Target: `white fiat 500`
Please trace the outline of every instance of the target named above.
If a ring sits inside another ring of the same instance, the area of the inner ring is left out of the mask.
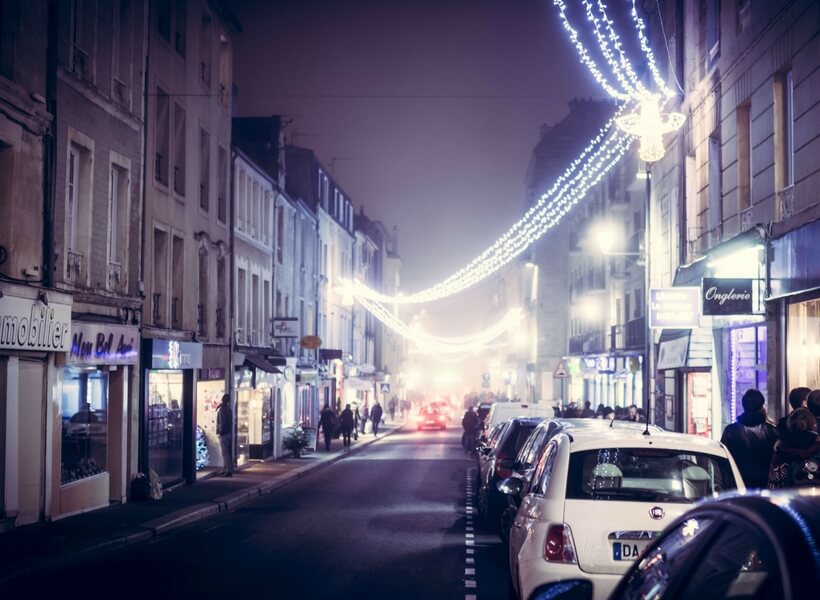
[[[623,574],[653,538],[696,501],[732,489],[745,489],[737,467],[724,445],[710,439],[652,429],[646,432],[643,426],[610,428],[605,420],[599,425],[559,433],[549,443],[537,465],[529,493],[523,498],[510,532],[509,559],[513,586],[519,597],[525,600],[541,584],[564,579],[587,579],[593,582],[595,599],[606,599]],[[498,483],[503,493],[517,493],[521,480],[510,478]]]

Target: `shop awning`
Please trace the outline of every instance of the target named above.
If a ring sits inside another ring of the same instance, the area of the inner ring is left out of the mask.
[[[258,369],[271,373],[282,373],[282,371],[268,361],[263,357],[250,354],[246,354],[244,364],[247,366],[252,366]]]
[[[712,367],[712,330],[707,328],[695,328],[693,329],[664,329],[660,337],[657,370],[682,369],[707,369]]]

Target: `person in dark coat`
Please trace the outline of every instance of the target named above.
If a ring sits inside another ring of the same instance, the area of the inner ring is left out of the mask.
[[[584,407],[581,413],[581,417],[586,418],[592,418],[594,415],[593,409],[592,411],[591,406],[591,402],[589,401],[585,401],[584,403]]]
[[[798,387],[791,390],[788,397],[788,402],[791,408],[792,412],[800,407],[806,408],[806,401],[812,389],[805,387]],[[789,415],[786,415],[779,420],[777,426],[778,433],[781,438],[785,437],[787,430],[787,422]]]
[[[365,432],[366,424],[370,416],[370,412],[367,403],[365,403],[362,411],[360,415],[361,419],[361,426],[360,431],[363,435]]]
[[[817,421],[818,425],[818,431],[820,431],[820,390],[813,390],[808,396],[806,400],[806,407],[815,417]]]
[[[232,477],[234,464],[233,457],[233,416],[231,407],[229,394],[223,394],[222,401],[217,410],[216,417],[216,432],[219,438],[221,451],[223,459],[223,468],[222,475],[226,477]]]
[[[370,412],[370,418],[373,424],[373,430],[374,436],[378,436],[378,428],[382,418],[383,410],[379,402],[377,401]]]
[[[748,488],[767,488],[769,471],[775,443],[778,439],[777,429],[768,419],[765,408],[765,398],[759,390],[750,387],[744,394],[742,398],[743,413],[737,418],[737,422],[727,425],[720,440],[727,448],[734,459],[745,483]]]
[[[773,489],[820,485],[820,442],[817,431],[817,423],[813,414],[807,408],[797,408],[788,417],[786,430],[781,440],[776,443],[769,472],[768,488]]]
[[[350,404],[347,404],[345,408],[340,415],[339,420],[340,428],[343,440],[343,446],[346,451],[349,450],[351,443],[351,435],[355,426],[355,420]]]
[[[335,415],[329,405],[325,404],[321,412],[319,423],[323,433],[326,451],[330,451],[335,427],[337,422]]]

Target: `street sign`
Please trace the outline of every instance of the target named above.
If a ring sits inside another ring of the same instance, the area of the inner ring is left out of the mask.
[[[388,383],[381,383],[380,386],[380,390],[382,394],[385,394],[390,392],[390,384]]]
[[[670,288],[650,288],[649,328],[689,329],[698,328],[700,321],[700,288],[694,287],[674,287]]]
[[[561,360],[558,365],[553,375],[554,378],[565,379],[569,377],[569,373],[566,366],[565,361]]]
[[[491,379],[490,373],[485,372],[482,376],[482,383],[483,387],[488,388],[490,387],[490,383]]]

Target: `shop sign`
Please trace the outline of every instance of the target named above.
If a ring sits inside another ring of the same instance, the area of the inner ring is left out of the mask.
[[[154,339],[152,342],[152,352],[151,369],[189,369],[194,368],[198,369],[202,367],[202,345],[198,343],[172,340],[166,340]]]
[[[700,289],[696,287],[674,287],[670,288],[650,288],[649,327],[652,328],[689,329],[700,326]]]
[[[309,349],[313,350],[321,347],[322,341],[320,337],[313,335],[306,335],[301,338],[300,343],[301,347],[305,349]]]
[[[720,278],[704,278],[702,283],[703,299],[703,315],[744,315],[753,314],[753,291],[754,279]]]
[[[321,361],[342,360],[342,351],[339,349],[320,349],[319,353],[319,357]]]
[[[71,305],[58,303],[51,299],[48,305],[38,300],[16,297],[5,294],[0,299],[0,349],[11,349],[56,352],[66,352],[70,350],[71,338]]]
[[[295,318],[277,318],[273,319],[273,337],[278,338],[298,338],[300,334],[300,323],[299,319],[294,317]]]
[[[72,325],[71,347],[67,362],[71,364],[98,365],[132,365],[138,363],[138,343],[140,339],[139,329],[132,327],[100,323],[75,322]]]

